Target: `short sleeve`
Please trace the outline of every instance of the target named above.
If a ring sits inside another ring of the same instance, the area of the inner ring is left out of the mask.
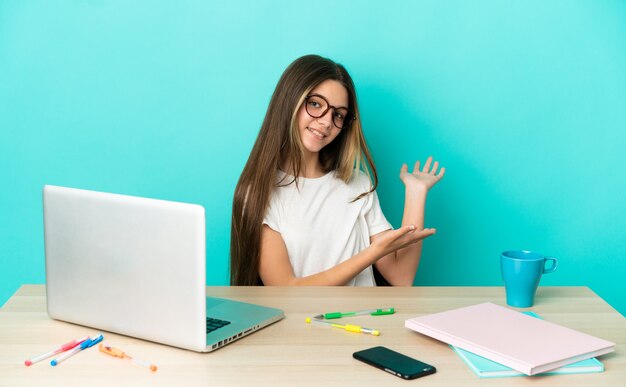
[[[383,231],[388,230],[393,228],[391,224],[387,220],[384,215],[380,206],[380,203],[376,191],[375,191],[367,195],[367,200],[371,202],[366,207],[366,211],[364,215],[366,221],[368,226],[369,236],[377,234]]]
[[[280,233],[281,232],[279,224],[280,224],[279,220],[279,216],[277,208],[273,194],[263,219],[263,224],[267,225],[272,229]]]

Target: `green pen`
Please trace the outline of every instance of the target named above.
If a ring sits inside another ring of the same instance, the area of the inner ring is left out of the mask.
[[[383,315],[387,315],[394,314],[395,312],[394,308],[381,308],[379,309],[363,310],[359,311],[349,312],[336,312],[326,313],[318,317],[325,319],[336,319],[344,317],[364,315],[378,316]]]

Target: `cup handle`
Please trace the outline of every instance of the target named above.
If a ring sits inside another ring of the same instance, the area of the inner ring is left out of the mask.
[[[544,267],[543,274],[546,274],[554,272],[556,270],[558,263],[557,259],[553,257],[546,257],[544,263]],[[552,265],[550,268],[546,269],[545,265],[548,261],[552,261]]]

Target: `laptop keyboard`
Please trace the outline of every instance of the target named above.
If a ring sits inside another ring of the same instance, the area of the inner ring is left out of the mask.
[[[225,326],[231,323],[228,321],[216,319],[208,317],[206,319],[206,331],[207,335],[208,333]]]

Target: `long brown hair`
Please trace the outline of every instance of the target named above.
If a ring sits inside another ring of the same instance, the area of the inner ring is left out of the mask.
[[[325,172],[335,171],[337,177],[348,183],[357,170],[362,170],[374,180],[370,190],[358,196],[357,200],[376,189],[378,182],[376,170],[363,135],[354,84],[349,74],[343,66],[329,59],[314,55],[307,55],[299,58],[290,64],[281,77],[274,91],[257,139],[235,189],[233,204],[230,247],[231,261],[230,284],[240,286],[263,285],[258,273],[259,266],[262,223],[273,189],[277,186],[276,175],[281,165],[287,165],[288,170],[295,177],[288,184],[293,183],[300,174],[303,160],[303,148],[297,124],[296,115],[309,92],[322,82],[328,80],[337,80],[347,89],[349,108],[355,117],[350,126],[341,130],[340,134],[319,152],[319,159]]]

